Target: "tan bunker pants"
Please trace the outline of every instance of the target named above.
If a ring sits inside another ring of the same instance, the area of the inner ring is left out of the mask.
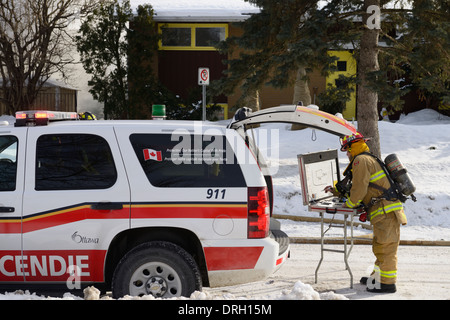
[[[396,212],[390,212],[386,214],[385,213],[383,218],[377,221],[373,226],[373,242],[372,249],[376,259],[374,269],[372,276],[376,280],[384,284],[395,284],[397,277],[397,252],[400,240],[400,222],[398,221]]]

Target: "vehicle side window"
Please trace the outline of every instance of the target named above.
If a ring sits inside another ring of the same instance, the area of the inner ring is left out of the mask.
[[[18,140],[15,136],[0,136],[0,191],[14,191],[16,187],[17,158]]]
[[[43,135],[38,138],[37,144],[36,167],[36,190],[69,190],[92,189],[105,189],[113,186],[117,179],[117,173],[110,148],[106,140],[96,135],[84,134],[54,134],[49,135]]]
[[[246,187],[245,181],[239,164],[225,137],[221,136],[193,135],[187,134],[174,138],[169,134],[131,134],[130,140],[139,161],[150,183],[157,187]]]

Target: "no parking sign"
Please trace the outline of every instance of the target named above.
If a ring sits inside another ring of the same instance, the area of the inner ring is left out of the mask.
[[[200,67],[199,69],[198,67],[198,84],[202,86],[202,120],[206,122],[206,86],[209,85],[210,79],[210,77],[209,68],[204,67]]]
[[[198,69],[198,84],[201,85],[209,85],[210,79],[210,77],[209,68],[201,67],[199,68]]]

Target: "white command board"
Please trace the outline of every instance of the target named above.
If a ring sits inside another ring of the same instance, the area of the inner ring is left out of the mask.
[[[326,150],[328,151],[323,151],[301,155],[298,155],[300,176],[302,191],[303,204],[308,205],[315,202],[332,197],[332,194],[324,191],[324,188],[328,186],[333,186],[340,180],[339,171],[337,150]]]
[[[318,212],[337,213],[350,214],[348,213],[358,214],[362,212],[362,208],[351,209],[345,206],[344,201],[330,193],[324,191],[325,187],[329,186],[333,186],[340,181],[339,166],[337,150],[328,150],[326,151],[298,155],[300,179],[302,191],[303,204],[308,206],[308,211]]]

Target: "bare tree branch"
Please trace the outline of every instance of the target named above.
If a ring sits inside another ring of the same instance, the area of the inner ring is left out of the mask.
[[[73,47],[72,41],[67,32],[67,28],[73,19],[94,6],[96,1],[90,0],[9,0],[0,2],[0,68],[1,82],[0,102],[5,103],[8,113],[13,114],[19,109],[27,109],[32,105],[39,91],[48,79],[55,73],[63,71],[66,65],[74,61],[70,53]]]

